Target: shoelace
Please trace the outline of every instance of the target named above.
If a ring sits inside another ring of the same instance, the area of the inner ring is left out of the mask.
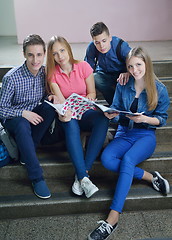
[[[158,187],[160,187],[160,182],[158,181],[158,177],[155,177],[153,183],[154,181],[154,184]]]
[[[101,220],[96,223],[100,224],[102,225],[98,228],[103,234],[105,231],[105,230],[110,234],[112,232],[113,228],[111,225],[106,222],[102,220]]]
[[[82,183],[83,187],[84,187],[90,184],[89,180],[86,180]]]

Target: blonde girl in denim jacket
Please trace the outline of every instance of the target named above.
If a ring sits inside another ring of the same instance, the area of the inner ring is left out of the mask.
[[[151,183],[154,189],[166,196],[170,191],[170,187],[168,181],[161,176],[159,172],[155,171],[150,173],[136,166],[140,163],[152,156],[156,146],[156,142],[155,129],[166,124],[167,116],[168,118],[167,111],[170,102],[166,87],[157,79],[153,71],[153,66],[150,58],[146,52],[140,47],[131,49],[127,57],[126,65],[131,76],[128,83],[122,86],[118,83],[111,107],[121,110],[126,110],[135,113],[140,113],[136,116],[117,114],[118,113],[109,114],[105,114],[108,119],[118,119],[119,125],[115,136],[111,143],[104,150],[101,157],[102,163],[106,168],[119,174],[117,183],[109,214],[106,221],[99,221],[100,225],[88,236],[88,240],[103,240],[108,238],[117,227],[120,213],[121,213],[127,196],[131,186],[133,179],[145,180]]]

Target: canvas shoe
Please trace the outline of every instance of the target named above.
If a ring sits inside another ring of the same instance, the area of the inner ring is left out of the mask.
[[[20,164],[24,166],[25,164],[25,163],[21,158],[20,160]]]
[[[77,177],[77,175],[75,175],[75,180],[72,186],[72,192],[77,195],[81,196],[84,192],[81,186],[81,184]]]
[[[161,176],[159,172],[155,171],[156,172],[152,172],[153,178],[152,182],[154,189],[160,192],[164,195],[167,195],[170,191],[170,187],[168,181]]]
[[[108,223],[105,221],[102,220],[97,223],[100,224],[94,231],[89,234],[88,239],[89,240],[104,240],[108,239],[108,238],[116,229],[118,225],[117,223],[113,226]]]
[[[91,197],[91,196],[99,190],[90,180],[88,177],[84,177],[81,181],[81,186],[87,198]]]
[[[37,182],[35,181],[33,181],[32,184],[35,195],[39,197],[39,198],[46,199],[50,198],[51,196],[51,194],[45,181],[43,180],[41,180]]]

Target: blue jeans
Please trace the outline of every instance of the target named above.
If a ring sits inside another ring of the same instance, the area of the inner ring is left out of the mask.
[[[119,126],[116,134],[114,140],[107,146],[103,152],[101,157],[102,163],[104,167],[112,171],[120,173],[119,175],[117,183],[113,200],[110,208],[121,213],[123,208],[126,198],[131,186],[134,177],[135,178],[141,180],[145,171],[140,168],[136,166],[148,158],[152,155],[155,149],[156,145],[156,139],[154,130],[143,129],[139,129],[135,128],[130,130],[126,127]]]
[[[36,147],[37,147],[46,131],[51,124],[56,114],[54,110],[51,106],[46,103],[42,103],[42,104],[37,106],[33,111],[43,117],[44,121],[39,124],[35,126],[31,124],[28,120],[22,117],[16,117],[12,119],[7,119],[3,124],[7,129],[14,137],[16,141],[20,154],[21,159],[25,162],[25,164],[28,174],[28,176],[31,181],[36,180],[42,179],[43,172],[38,159],[36,155]]]
[[[116,88],[117,81],[116,81],[119,75],[119,73],[107,73],[100,71],[98,71],[94,73],[95,85],[97,90],[102,93],[105,99],[108,103],[110,106],[112,103],[115,91],[115,86]]]
[[[66,140],[66,144],[68,152],[75,168],[75,169],[78,179],[81,179],[85,177],[85,176],[88,177],[87,171],[91,170],[92,165],[99,153],[103,145],[106,135],[109,123],[109,120],[105,117],[103,113],[97,111],[91,110],[87,110],[83,115],[81,120],[71,119],[71,121],[67,122],[61,122],[62,125],[64,129]],[[89,138],[85,158],[84,155],[81,139],[80,137],[80,133],[81,129],[83,131],[91,131],[91,135]]]

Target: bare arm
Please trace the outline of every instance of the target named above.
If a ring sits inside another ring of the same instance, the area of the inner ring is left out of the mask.
[[[87,96],[86,97],[91,100],[94,100],[96,98],[96,94],[95,85],[93,73],[90,75],[89,76],[86,80],[87,92]]]
[[[57,83],[50,83],[50,88],[54,95],[58,98],[59,102],[60,103],[64,103],[65,99]]]

